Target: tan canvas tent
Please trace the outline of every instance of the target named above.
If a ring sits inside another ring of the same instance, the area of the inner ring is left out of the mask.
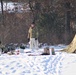
[[[67,49],[66,47],[63,51],[70,53],[72,53],[76,51],[76,33],[72,41],[67,47]]]

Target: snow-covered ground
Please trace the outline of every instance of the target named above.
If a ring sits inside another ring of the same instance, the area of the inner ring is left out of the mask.
[[[0,57],[0,75],[76,75],[76,55],[74,54],[68,54],[64,52],[62,53],[57,51],[60,49],[62,49],[66,47],[62,45],[57,45],[59,46],[51,46],[49,47],[54,47],[56,52],[56,55],[51,55],[35,56],[27,56],[29,55],[25,53],[21,53],[18,55],[12,55],[2,54]],[[43,48],[37,51],[36,52],[36,53],[41,52],[39,51],[43,49]]]

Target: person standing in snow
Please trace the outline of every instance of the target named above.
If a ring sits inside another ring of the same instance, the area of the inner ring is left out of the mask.
[[[37,26],[33,23],[32,23],[28,31],[28,41],[30,41],[30,49],[34,50],[32,49],[38,49],[38,30]]]

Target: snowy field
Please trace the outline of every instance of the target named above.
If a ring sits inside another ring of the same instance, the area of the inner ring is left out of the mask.
[[[76,55],[74,54],[68,54],[64,52],[62,53],[57,51],[60,49],[62,49],[66,47],[62,45],[62,46],[57,45],[59,46],[57,46],[51,46],[49,47],[54,47],[56,52],[56,55],[51,55],[35,56],[28,56],[28,53],[21,53],[18,55],[12,55],[2,54],[0,57],[0,75],[76,75]],[[42,49],[43,51],[43,47],[41,50],[40,48],[37,52],[36,50],[36,54],[40,52]]]

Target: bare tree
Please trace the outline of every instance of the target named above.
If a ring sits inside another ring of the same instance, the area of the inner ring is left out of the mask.
[[[4,17],[3,6],[3,0],[1,0],[1,4],[2,16],[2,25],[4,25]]]

